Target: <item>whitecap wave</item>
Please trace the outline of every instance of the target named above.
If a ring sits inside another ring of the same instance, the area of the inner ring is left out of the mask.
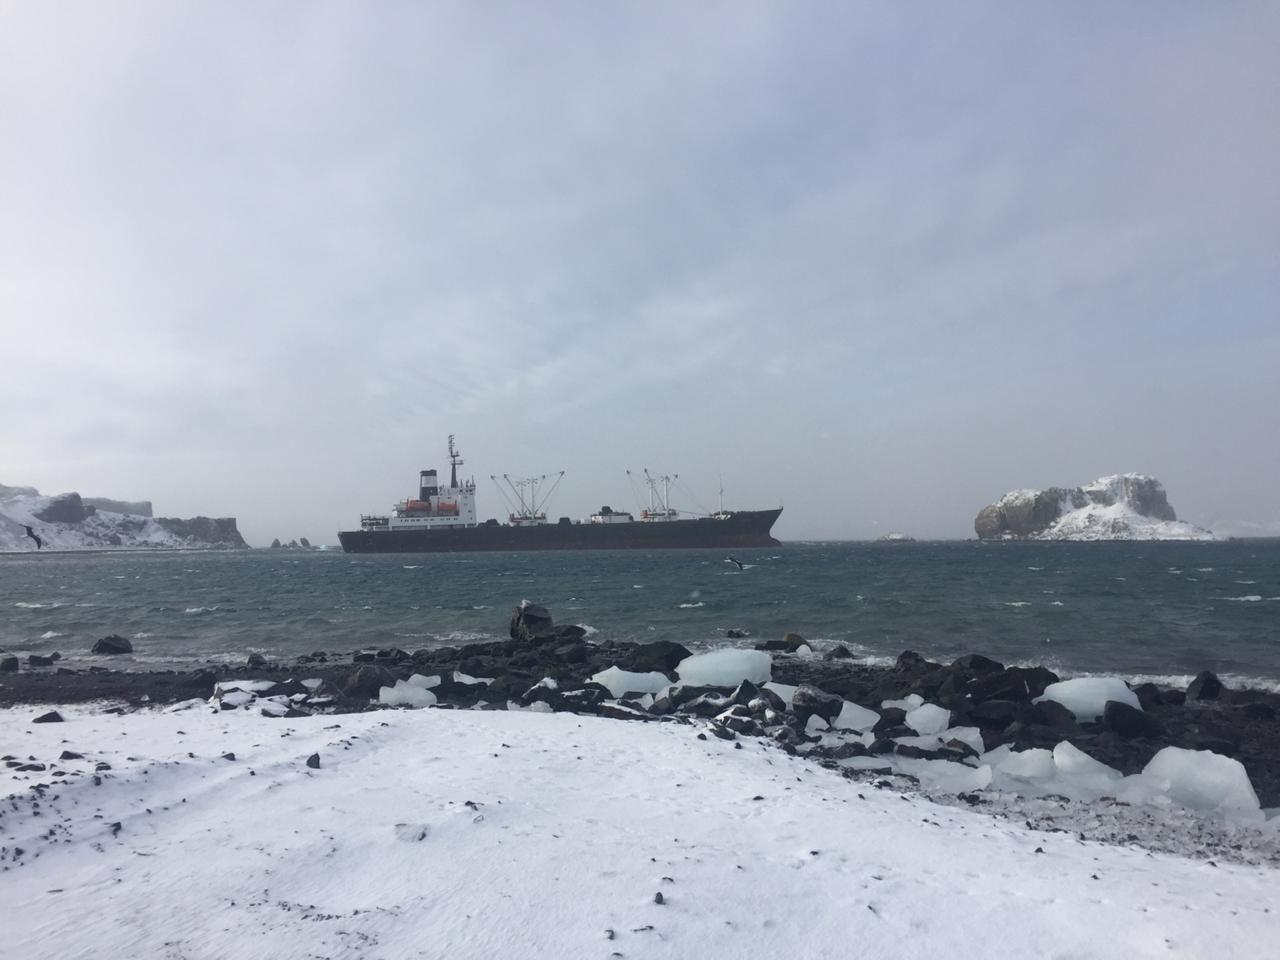
[[[682,603],[677,606],[682,609],[687,609],[704,607],[705,603],[701,601],[690,603]]]
[[[66,636],[67,634],[51,630],[41,634],[39,639],[45,640],[58,638]]]
[[[1004,605],[1011,607],[1024,607],[1030,605],[1030,602],[1026,601],[1016,601],[1012,602],[1005,602]]]
[[[1227,597],[1215,598],[1227,601],[1238,602],[1259,602],[1263,600],[1262,595],[1253,594],[1234,597]]]
[[[218,608],[217,604],[212,606],[203,606],[189,607],[184,610],[184,614],[190,615],[194,615],[203,613],[216,611]]]
[[[13,604],[15,607],[27,609],[52,609],[63,605],[57,602],[36,602],[18,601]]]

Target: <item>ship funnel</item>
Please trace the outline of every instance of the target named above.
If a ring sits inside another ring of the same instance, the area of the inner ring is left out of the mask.
[[[438,495],[439,491],[437,472],[434,468],[430,470],[424,470],[420,472],[419,491],[419,499],[425,501],[429,498]]]

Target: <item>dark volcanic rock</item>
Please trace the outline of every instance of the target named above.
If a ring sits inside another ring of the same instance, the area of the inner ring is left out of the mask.
[[[1210,700],[1218,700],[1225,689],[1215,674],[1206,670],[1197,675],[1189,685],[1186,691],[1186,697],[1187,701]]]
[[[990,700],[973,706],[969,719],[982,729],[1001,729],[1016,721],[1026,722],[1034,717],[1031,708],[1027,703],[1004,700]]]
[[[851,651],[843,644],[838,644],[825,654],[825,658],[829,660],[848,659],[852,659],[853,655]]]
[[[623,659],[624,669],[636,672],[660,672],[666,674],[673,673],[680,662],[692,655],[687,648],[676,642],[665,640],[660,640],[637,645],[628,656]]]
[[[267,664],[266,658],[262,654],[256,653],[251,653],[246,660],[246,666],[255,669],[265,667]]]
[[[97,640],[91,650],[92,654],[109,655],[129,654],[133,652],[131,641],[118,635],[111,635]]]
[[[397,677],[392,671],[383,666],[372,664],[363,664],[350,674],[342,686],[343,695],[355,699],[372,699],[378,696],[381,686],[394,686]]]
[[[1130,705],[1116,701],[1107,701],[1104,707],[1103,722],[1105,728],[1127,738],[1144,737],[1153,739],[1161,736],[1164,731],[1163,725],[1156,719],[1143,711]]]
[[[805,685],[798,688],[792,698],[792,709],[802,723],[807,723],[811,716],[819,716],[830,725],[839,715],[845,702],[840,696],[825,693],[814,687]]]
[[[306,767],[313,769],[320,769],[320,757],[318,753],[314,753],[306,759]]]
[[[1045,700],[1033,705],[1032,710],[1031,722],[1044,726],[1065,736],[1073,734],[1078,732],[1078,725],[1073,712],[1062,704],[1051,700]]]
[[[51,656],[44,656],[32,654],[28,656],[28,667],[38,667],[51,666],[55,663],[55,658]]]
[[[71,493],[60,496],[42,510],[34,514],[37,518],[46,522],[76,524],[80,523],[96,511],[91,507],[86,507],[78,493]]]
[[[0,672],[18,672],[20,665],[18,657],[14,656],[7,656],[0,660]]]
[[[528,643],[549,637],[554,634],[554,627],[550,613],[543,606],[525,602],[513,609],[508,632],[513,640]]]
[[[50,723],[63,722],[63,718],[59,712],[55,711],[50,711],[33,719],[32,723]]]
[[[972,675],[979,676],[1002,673],[1005,669],[1003,664],[978,654],[966,654],[953,662],[950,669]]]

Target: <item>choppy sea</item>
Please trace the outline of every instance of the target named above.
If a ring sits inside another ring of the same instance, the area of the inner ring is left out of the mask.
[[[524,598],[546,605],[557,622],[583,623],[597,638],[643,641],[664,637],[697,649],[727,645],[726,630],[743,630],[754,640],[801,633],[820,651],[841,642],[865,662],[889,662],[906,648],[945,661],[972,651],[1010,663],[1042,663],[1066,675],[1110,673],[1180,682],[1207,667],[1233,682],[1280,689],[1280,540],[1214,543],[793,543],[774,548],[734,552],[741,569],[719,551],[591,552],[372,556],[278,551],[0,554],[0,647],[8,654],[60,652],[69,665],[107,661],[87,654],[95,638],[114,632],[132,639],[135,655],[111,660],[114,667],[148,668],[240,661],[252,651],[275,657],[376,646],[417,648],[505,637],[510,609]]]

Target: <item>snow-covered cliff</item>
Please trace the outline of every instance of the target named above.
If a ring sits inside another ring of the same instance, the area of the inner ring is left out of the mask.
[[[134,506],[121,501],[87,500],[74,493],[44,497],[33,487],[11,487],[0,484],[0,552],[34,551],[38,546],[25,530],[29,525],[45,549],[75,550],[148,547],[153,548],[243,548],[247,546],[239,532],[234,518],[155,518],[150,515],[150,502],[138,502],[137,507],[146,506],[147,514],[118,512],[100,508],[97,504],[125,507]]]
[[[1211,540],[1215,538],[1212,532],[1178,520],[1161,483],[1153,477],[1134,473],[1105,476],[1081,487],[1012,491],[978,513],[974,530],[981,539],[1097,540]]]

